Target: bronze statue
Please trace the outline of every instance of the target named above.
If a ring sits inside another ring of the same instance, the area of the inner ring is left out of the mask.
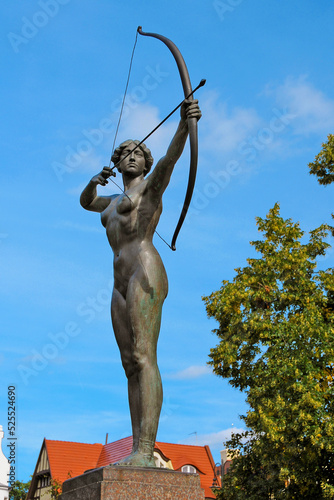
[[[175,165],[182,153],[188,134],[188,120],[199,120],[201,114],[197,100],[186,101],[182,105],[179,125],[164,157],[159,160],[151,174],[145,178],[154,162],[150,151],[143,143],[138,148],[139,141],[129,140],[122,143],[115,151],[112,158],[123,178],[124,193],[108,196],[97,196],[97,185],[105,186],[112,172],[111,168],[105,166],[100,173],[93,177],[81,194],[80,203],[85,209],[101,213],[101,220],[106,229],[107,236],[114,255],[114,286],[111,307],[112,322],[115,335],[120,351],[122,363],[128,380],[128,391],[133,437],[133,452],[119,464],[124,465],[155,467],[153,452],[162,402],[162,387],[156,352],[161,320],[162,306],[168,291],[168,284],[166,272],[160,256],[152,242],[153,236],[162,211],[162,196],[169,183]]]

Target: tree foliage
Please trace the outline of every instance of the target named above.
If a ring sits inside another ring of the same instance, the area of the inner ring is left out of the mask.
[[[54,500],[58,499],[62,492],[62,483],[60,482],[56,479],[51,479],[51,487],[50,491],[52,500]],[[68,473],[68,477],[71,477],[70,473]]]
[[[236,275],[232,282],[224,281],[220,290],[204,298],[208,315],[218,320],[219,328],[214,331],[220,340],[219,344],[211,350],[211,364],[216,374],[229,379],[232,386],[246,392],[249,411],[242,418],[249,430],[244,434],[233,436],[227,446],[240,452],[223,482],[224,486],[219,499],[259,499],[263,498],[306,499],[334,498],[334,423],[333,419],[334,333],[334,269],[317,270],[317,257],[324,256],[330,245],[325,241],[331,226],[323,225],[310,233],[308,241],[304,242],[304,234],[297,223],[282,218],[277,203],[265,219],[257,218],[258,229],[263,233],[264,239],[251,242],[258,254],[258,258],[250,258],[246,267],[236,269]]]
[[[26,500],[27,494],[30,486],[31,480],[25,483],[18,480],[14,482],[14,484],[10,491],[9,495],[9,499],[12,500]]]
[[[329,134],[326,142],[322,144],[322,149],[318,155],[315,158],[314,162],[309,163],[310,173],[316,175],[320,184],[326,185],[332,183],[334,180],[334,135]]]

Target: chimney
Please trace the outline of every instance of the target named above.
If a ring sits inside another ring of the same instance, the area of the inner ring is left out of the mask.
[[[221,461],[223,466],[227,461],[233,460],[232,459],[231,453],[229,449],[225,449],[220,452],[221,456]]]

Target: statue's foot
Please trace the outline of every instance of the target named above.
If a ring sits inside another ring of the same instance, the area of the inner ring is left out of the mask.
[[[149,455],[136,451],[137,452],[132,452],[129,456],[114,464],[115,465],[122,466],[145,467],[156,467],[154,457],[153,455]]]

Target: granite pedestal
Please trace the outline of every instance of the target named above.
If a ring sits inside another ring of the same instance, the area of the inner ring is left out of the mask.
[[[106,467],[93,470],[71,479],[67,480],[63,483],[63,492],[59,500],[128,500],[132,499],[141,500],[204,500],[204,491],[200,486],[200,479],[197,474],[183,473],[167,469],[130,467],[110,465]]]

